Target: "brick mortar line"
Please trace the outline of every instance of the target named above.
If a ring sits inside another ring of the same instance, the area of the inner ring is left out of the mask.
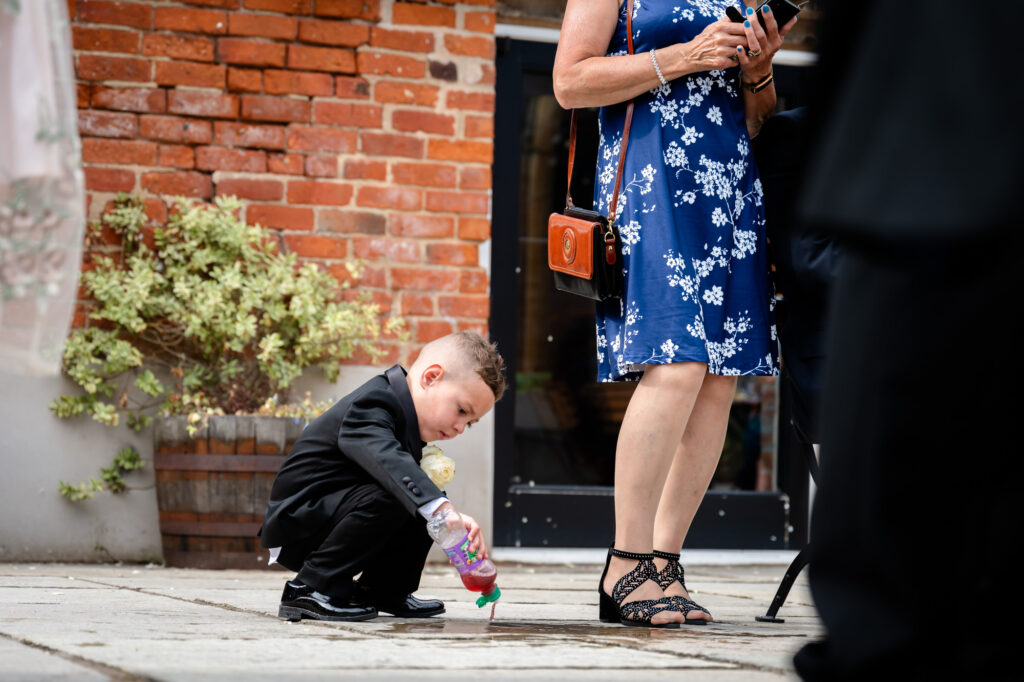
[[[161,90],[167,95],[175,92],[202,93],[225,96],[270,98],[315,104],[321,102],[382,107],[382,111],[400,108],[419,113],[434,113],[495,118],[494,108],[488,110],[472,108],[452,107],[441,101],[432,106],[413,102],[382,101],[371,97],[357,98],[335,93],[328,95],[310,95],[291,92],[274,93],[242,91],[210,86],[182,84],[176,85],[161,84],[154,81],[88,80],[76,80],[76,85],[98,86],[113,90]],[[137,116],[160,116],[212,122],[241,123],[248,125],[277,126],[286,128],[291,125],[299,125],[357,129],[370,131],[391,129],[335,124],[317,124],[312,121],[284,121],[244,118],[239,114],[233,117],[216,117],[184,112],[176,112],[165,109],[161,111],[139,111],[91,106],[76,108],[81,112],[93,111],[126,114]],[[370,86],[382,84],[420,85],[437,88],[439,101],[453,91],[472,95],[495,95],[495,85],[462,84],[452,87],[449,82],[423,78],[410,80],[399,76],[359,74],[346,74],[338,72],[316,72],[293,70],[297,74],[325,74],[332,78],[343,77],[364,79]],[[456,135],[451,136],[435,134],[439,137],[464,139]],[[486,136],[467,139],[487,140]],[[148,139],[144,138],[108,138],[113,139]],[[466,87],[482,89],[465,90]]]
[[[445,36],[498,40],[493,33],[476,32],[468,29],[451,28],[435,31],[431,30],[405,31],[401,27],[407,25],[370,25],[371,28],[412,33],[430,33],[433,38],[440,38],[440,46],[436,45],[433,51],[410,50],[373,44],[369,42],[354,46],[312,42],[294,38],[274,38],[256,35],[238,34],[211,34],[190,32],[180,29],[153,28],[149,29],[110,25],[95,24],[75,19],[70,26],[108,31],[130,32],[140,39],[147,35],[177,37],[181,36],[196,37],[214,42],[224,39],[265,43],[269,45],[298,46],[337,50],[346,50],[357,54],[362,50],[376,54],[426,60],[432,57],[443,57],[469,64],[473,60],[489,63],[494,62],[492,57],[451,52],[444,44]],[[153,61],[178,61],[198,64],[234,66],[241,68],[271,69],[305,71],[286,65],[255,65],[248,62],[231,62],[217,59],[203,60],[140,52],[122,52],[109,50],[72,47],[72,56],[91,55]]]

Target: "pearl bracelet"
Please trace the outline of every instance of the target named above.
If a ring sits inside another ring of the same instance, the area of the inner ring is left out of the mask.
[[[662,86],[667,85],[667,82],[663,75],[655,56],[655,51],[653,48],[649,53],[651,62],[655,70],[657,76]]]

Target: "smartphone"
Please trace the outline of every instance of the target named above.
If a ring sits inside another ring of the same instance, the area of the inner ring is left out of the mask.
[[[779,28],[783,26],[794,16],[800,12],[805,2],[798,5],[788,0],[765,0],[756,8],[755,13],[763,29],[766,28],[764,17],[762,9],[765,5],[769,6],[771,13],[775,15],[776,22]],[[741,22],[745,21],[745,16],[736,8],[731,6],[726,8],[726,15],[734,22]]]

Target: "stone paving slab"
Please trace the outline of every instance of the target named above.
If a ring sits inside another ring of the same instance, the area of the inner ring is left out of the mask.
[[[107,675],[85,666],[79,665],[60,656],[55,653],[7,639],[0,635],[0,678],[7,682],[26,682],[42,679],[55,681],[59,680],[91,682],[100,682],[110,679]]]
[[[491,680],[621,680],[642,674],[644,680],[678,679],[681,673],[702,680],[794,680],[791,654],[821,631],[804,579],[796,584],[782,613],[786,624],[755,623],[773,595],[785,566],[693,566],[686,575],[696,597],[716,614],[716,623],[670,630],[622,627],[597,621],[597,583],[602,566],[498,564],[502,594],[493,623],[488,621],[489,609],[478,609],[449,566],[428,565],[418,595],[445,599],[447,614],[424,620],[384,617],[361,623],[286,622],[275,616],[282,585],[292,575],[284,571],[199,571],[147,566],[31,564],[0,564],[0,680],[223,680],[227,678],[280,681],[306,679],[424,680],[478,673]]]

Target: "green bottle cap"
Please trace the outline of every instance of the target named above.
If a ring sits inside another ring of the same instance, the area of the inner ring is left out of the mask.
[[[482,608],[486,603],[497,601],[501,595],[500,589],[495,585],[491,592],[481,595],[476,601],[477,606]]]

